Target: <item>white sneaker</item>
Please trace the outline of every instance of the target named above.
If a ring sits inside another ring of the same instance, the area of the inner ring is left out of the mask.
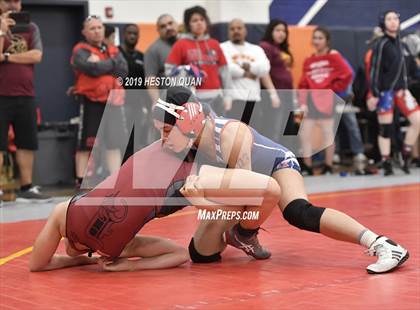
[[[377,262],[368,266],[366,271],[371,274],[375,274],[384,273],[392,271],[396,268],[403,264],[409,257],[409,252],[405,249],[390,239],[384,236],[380,236],[370,247],[366,252],[371,256],[377,256],[378,258]]]
[[[341,158],[339,154],[334,154],[333,159],[333,163],[337,164],[341,163]]]
[[[359,162],[363,162],[367,161],[367,157],[362,153],[359,153],[357,154],[353,157],[354,161]]]

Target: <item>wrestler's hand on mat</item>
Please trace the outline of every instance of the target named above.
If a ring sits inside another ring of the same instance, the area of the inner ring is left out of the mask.
[[[80,258],[83,265],[98,264],[100,258],[96,256],[92,257],[90,257],[83,255],[85,256],[81,256],[77,257]]]
[[[379,98],[377,97],[372,97],[374,96],[370,97],[367,101],[367,106],[369,111],[375,111],[378,104]]]
[[[98,261],[98,263],[104,271],[111,271],[115,272],[122,271],[131,271],[133,268],[133,261],[128,259],[129,258],[119,258],[113,261],[109,260],[106,258],[101,257]]]

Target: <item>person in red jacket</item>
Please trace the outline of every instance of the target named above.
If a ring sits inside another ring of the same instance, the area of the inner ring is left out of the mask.
[[[106,155],[108,170],[113,174],[121,165],[121,150],[123,141],[128,141],[128,135],[125,123],[125,117],[121,108],[125,99],[125,92],[119,80],[127,75],[128,69],[127,63],[116,46],[104,44],[104,38],[105,32],[103,22],[96,16],[89,16],[84,23],[82,32],[86,40],[78,43],[74,46],[71,61],[75,74],[75,82],[73,93],[80,103],[80,118],[78,138],[78,150],[76,154],[76,185],[80,186],[88,164],[89,154],[95,144],[98,130],[103,118],[105,143],[107,151]]]
[[[299,83],[299,102],[301,109],[308,115],[302,125],[302,145],[304,160],[308,174],[312,174],[312,162],[311,158],[312,150],[312,139],[313,129],[316,124],[320,125],[322,129],[324,141],[332,144],[326,148],[325,164],[322,173],[332,173],[332,166],[335,146],[333,129],[334,123],[334,93],[325,91],[315,92],[305,91],[310,89],[317,90],[324,90],[329,89],[336,93],[342,92],[346,90],[350,84],[352,79],[352,71],[348,64],[338,51],[330,49],[330,34],[328,30],[319,26],[313,33],[312,43],[315,49],[315,53],[306,59],[303,66],[303,71],[301,79]]]

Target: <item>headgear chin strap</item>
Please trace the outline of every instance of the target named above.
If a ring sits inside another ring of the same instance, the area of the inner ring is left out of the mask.
[[[197,102],[186,102],[181,106],[169,103],[159,98],[155,106],[155,107],[163,110],[176,118],[176,122],[175,124],[180,130],[183,134],[197,136],[201,131],[204,125],[205,121],[205,115],[201,104]]]
[[[181,115],[175,111],[180,110],[182,111],[186,109],[182,106],[180,106],[173,104],[169,103],[159,98],[155,106],[156,107],[160,108],[172,115],[177,119],[181,119]]]

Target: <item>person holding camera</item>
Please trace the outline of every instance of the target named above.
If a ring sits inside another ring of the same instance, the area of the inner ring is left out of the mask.
[[[21,202],[48,201],[49,197],[41,193],[38,186],[32,184],[34,153],[38,146],[37,133],[37,123],[34,86],[34,66],[42,60],[42,44],[39,29],[36,24],[29,22],[29,13],[21,12],[22,6],[20,0],[0,0],[0,129],[0,172],[3,165],[3,153],[7,151],[9,126],[12,125],[16,138],[15,142],[17,147],[16,158],[20,173],[20,182],[21,186],[18,192],[16,201]]]

